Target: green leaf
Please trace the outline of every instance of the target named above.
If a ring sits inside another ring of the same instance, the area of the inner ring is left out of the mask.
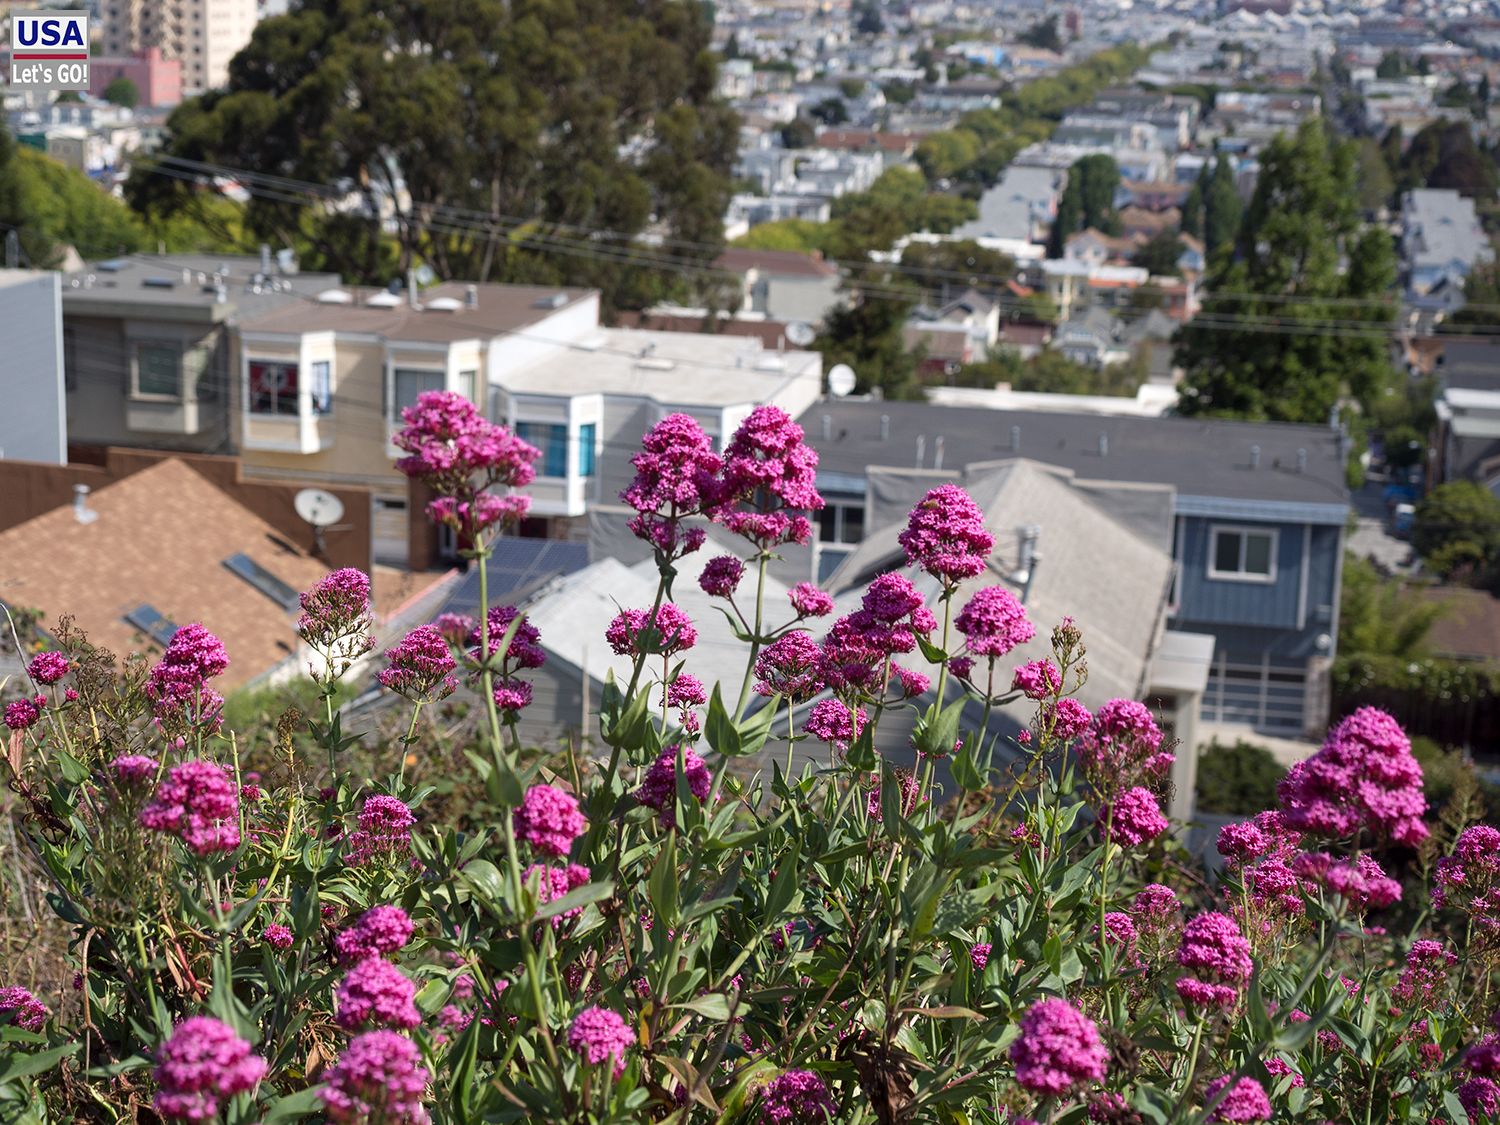
[[[716,682],[712,691],[704,730],[705,736],[710,746],[719,753],[726,756],[737,756],[741,751],[741,739],[739,730],[728,714],[722,699],[720,684]]]
[[[799,890],[800,874],[799,866],[801,847],[801,837],[794,835],[791,839],[791,846],[783,855],[768,895],[763,924],[768,927],[786,910]]]
[[[524,793],[521,781],[509,764],[504,751],[500,744],[492,747],[494,769],[493,776],[497,784],[498,792],[498,801],[502,808],[509,809],[520,807],[524,798]]]
[[[728,1020],[730,1015],[728,999],[723,993],[711,993],[680,1004],[670,1005],[675,1008],[686,1008],[714,1021],[721,1022]]]
[[[605,715],[601,712],[601,737],[609,746],[635,750],[643,745],[649,720],[649,691],[639,690],[615,721],[605,725]]]
[[[940,665],[946,661],[947,655],[943,649],[933,643],[921,634],[917,634],[917,641],[923,656],[929,663]]]
[[[934,700],[918,724],[913,736],[917,748],[931,757],[940,758],[951,755],[955,744],[962,712],[968,701],[966,697],[962,696],[945,706],[940,706],[940,701]]]
[[[497,908],[505,900],[504,883],[498,870],[493,863],[487,860],[480,859],[472,861],[457,873],[460,885],[468,887],[470,891]]]
[[[1455,1093],[1451,1090],[1444,1090],[1443,1095],[1443,1104],[1455,1125],[1470,1125],[1470,1119]]]
[[[741,745],[740,754],[753,754],[761,749],[769,737],[781,698],[780,694],[770,697],[761,708],[741,722],[738,729]]]
[[[845,759],[846,763],[851,769],[864,772],[874,772],[878,766],[873,741],[875,725],[868,723],[851,745]]]
[[[278,1122],[298,1120],[316,1112],[322,1105],[320,1087],[312,1087],[280,1098],[270,1104],[266,1111],[259,1119],[261,1125],[274,1125]]]
[[[722,606],[714,606],[723,614],[735,638],[741,642],[747,644],[751,642],[753,638],[740,624],[737,618]]]
[[[984,787],[985,781],[974,763],[970,740],[965,740],[964,746],[952,759],[951,770],[954,780],[963,790],[972,791],[980,790]]]
[[[1341,988],[1334,988],[1326,1003],[1308,1020],[1300,1023],[1290,1024],[1277,1032],[1272,1045],[1279,1050],[1294,1052],[1299,1050],[1312,1038],[1315,1033],[1345,1001],[1346,997]]]
[[[33,1053],[27,1053],[11,1050],[0,1061],[0,1082],[32,1076],[51,1069],[64,1059],[76,1053],[83,1044],[76,1042],[47,1050]]]
[[[653,866],[648,883],[649,896],[658,919],[666,927],[675,928],[678,922],[679,896],[679,873],[677,869],[676,833],[668,833],[666,843]]]
[[[550,918],[561,914],[569,910],[580,908],[594,902],[609,898],[614,892],[615,885],[611,880],[597,883],[591,883],[574,889],[560,898],[551,901],[539,907],[536,917],[542,919]]]
[[[916,1008],[907,1010],[913,1015],[930,1019],[963,1019],[980,1020],[984,1018],[980,1013],[969,1008],[955,1005],[943,1005],[938,1007],[928,1008]]]

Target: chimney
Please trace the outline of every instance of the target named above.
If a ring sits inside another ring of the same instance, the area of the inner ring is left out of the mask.
[[[916,441],[916,457],[915,466],[919,468],[923,467],[925,457],[926,439],[926,435],[918,435]]]
[[[1250,448],[1250,468],[1253,470],[1258,470],[1260,466],[1261,454],[1261,449],[1259,445],[1252,445]]]
[[[74,493],[73,508],[75,518],[79,524],[89,524],[98,519],[99,514],[88,507],[87,500],[90,489],[88,485],[79,483],[73,486]]]
[[[1306,448],[1298,448],[1296,456],[1297,472],[1302,473],[1307,470],[1308,454]]]
[[[466,286],[465,297],[465,307],[468,309],[476,309],[478,306],[478,292],[477,285],[471,284]]]
[[[821,420],[822,438],[825,442],[831,439],[832,419],[830,414],[823,414]]]
[[[1098,451],[1100,456],[1104,457],[1108,455],[1108,437],[1106,433],[1100,432],[1098,440]]]
[[[890,424],[890,416],[882,413],[880,421],[880,440],[883,442],[889,440]]]
[[[1019,425],[1012,425],[1010,428],[1010,447],[1012,452],[1018,452],[1020,448],[1021,433],[1021,429]]]
[[[414,309],[418,307],[416,277],[416,273],[415,269],[408,269],[406,276],[406,287],[409,307]]]
[[[939,470],[942,468],[944,449],[944,437],[940,435],[935,438],[934,445],[934,453],[933,468]]]

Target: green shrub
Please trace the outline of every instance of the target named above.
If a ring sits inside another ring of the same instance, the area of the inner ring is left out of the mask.
[[[1239,815],[1251,815],[1276,806],[1276,785],[1287,772],[1265,747],[1242,739],[1226,746],[1216,740],[1209,743],[1200,753],[1197,776],[1197,806],[1200,811]]]

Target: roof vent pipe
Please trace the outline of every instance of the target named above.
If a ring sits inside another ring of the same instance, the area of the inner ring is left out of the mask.
[[[469,309],[476,309],[478,306],[478,292],[477,285],[471,284],[466,286],[465,297],[465,307]]]
[[[271,269],[271,250],[269,244],[263,243],[259,246],[260,262],[260,273],[269,275]]]
[[[1010,428],[1010,447],[1012,452],[1018,452],[1020,447],[1021,429],[1019,425],[1012,425]]]
[[[916,441],[916,456],[915,465],[918,469],[922,467],[925,459],[926,435],[918,435]]]
[[[944,449],[944,438],[941,434],[935,438],[934,445],[934,453],[933,468],[939,471],[942,467]]]
[[[1107,434],[1101,432],[1098,439],[1098,450],[1100,457],[1108,456],[1108,438]]]
[[[414,309],[418,307],[417,292],[416,273],[415,269],[408,269],[406,277],[406,287],[409,307]]]
[[[821,418],[821,423],[822,439],[825,441],[831,440],[832,420],[831,414],[823,414]]]
[[[890,416],[886,414],[882,414],[880,420],[880,441],[886,441],[889,439],[890,427]]]
[[[1258,470],[1260,466],[1261,454],[1261,449],[1259,445],[1252,445],[1250,448],[1250,468],[1253,470]]]
[[[1307,470],[1308,454],[1306,448],[1298,448],[1296,456],[1297,472],[1302,473]]]
[[[75,518],[79,524],[89,524],[98,519],[98,513],[88,507],[87,499],[90,489],[88,485],[79,483],[73,486],[74,490],[73,510]]]

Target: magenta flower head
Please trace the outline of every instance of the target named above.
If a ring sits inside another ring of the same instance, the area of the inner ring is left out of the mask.
[[[623,611],[615,617],[606,630],[605,639],[616,654],[634,656],[648,653],[663,655],[674,655],[693,647],[697,640],[696,630],[688,614],[672,602],[665,602],[658,606],[653,617],[650,610],[631,609]]]
[[[809,582],[796,583],[788,592],[789,601],[799,618],[826,616],[833,611],[834,603],[832,596]]]
[[[1102,793],[1106,794],[1160,777],[1170,770],[1175,755],[1162,750],[1163,734],[1146,706],[1133,700],[1114,699],[1107,702],[1096,712],[1092,726],[1079,740],[1075,749],[1082,771],[1091,784]]]
[[[1059,742],[1068,742],[1087,732],[1093,723],[1093,716],[1081,702],[1070,696],[1065,696],[1054,703],[1044,704],[1041,710],[1040,721],[1044,731],[1050,729],[1053,738]]]
[[[1159,928],[1172,922],[1176,917],[1181,907],[1177,894],[1171,888],[1161,884],[1152,883],[1142,888],[1133,901],[1133,910],[1144,927]]]
[[[1219,853],[1227,859],[1232,867],[1257,858],[1269,850],[1270,842],[1261,828],[1252,821],[1223,825],[1217,834],[1216,846]]]
[[[1420,940],[1413,943],[1408,953],[1405,966],[1392,992],[1393,997],[1404,1007],[1412,1007],[1421,1012],[1429,1012],[1435,1009],[1447,989],[1448,973],[1457,962],[1457,957],[1439,942],[1431,940]]]
[[[595,1006],[583,1010],[574,1018],[567,1035],[567,1044],[591,1066],[611,1062],[614,1076],[618,1078],[625,1069],[625,1053],[636,1041],[635,1033],[627,1022],[618,1014],[606,1008]]]
[[[782,1073],[761,1088],[759,1097],[760,1125],[829,1125],[837,1119],[837,1107],[822,1077],[815,1072],[807,1070],[790,1070]]]
[[[230,663],[222,642],[201,624],[191,623],[179,629],[173,636],[160,662],[152,668],[145,684],[145,693],[151,703],[156,721],[163,731],[173,737],[182,737],[198,725],[216,729],[219,724],[223,698],[206,685],[208,680],[221,675]]]
[[[1233,918],[1223,913],[1209,912],[1193,917],[1184,928],[1178,953],[1178,964],[1193,975],[1178,979],[1176,987],[1184,1003],[1203,1008],[1230,1008],[1237,1002],[1241,990],[1253,972],[1250,945]]]
[[[158,761],[142,755],[122,755],[112,760],[109,765],[118,785],[132,788],[137,787],[154,778],[158,769]]]
[[[1422,770],[1411,751],[1410,741],[1395,719],[1386,712],[1363,706],[1334,727],[1317,753],[1295,765],[1277,787],[1288,827],[1327,838],[1349,837],[1364,829],[1379,838],[1414,846],[1430,834],[1421,817],[1426,810]]]
[[[348,663],[373,647],[370,578],[363,572],[354,568],[344,568],[329,573],[310,589],[300,595],[301,614],[297,624],[298,635],[311,647],[325,656],[331,664],[338,662]]]
[[[1433,905],[1438,908],[1449,907],[1461,910],[1484,929],[1493,930],[1500,926],[1500,831],[1488,825],[1472,825],[1460,834],[1451,855],[1440,858],[1436,866],[1431,894]]]
[[[50,1010],[28,990],[18,986],[0,988],[0,1026],[16,1026],[34,1033],[41,1033]]]
[[[278,951],[283,951],[290,948],[294,943],[294,936],[290,928],[282,924],[271,924],[266,926],[261,935],[262,940],[265,944]]]
[[[397,906],[382,904],[370,908],[350,927],[335,936],[334,945],[339,961],[349,963],[373,956],[384,956],[402,949],[412,938],[415,926],[404,910]]]
[[[718,517],[727,529],[749,539],[764,551],[788,542],[805,543],[811,537],[811,523],[803,513],[821,509],[825,504],[815,485],[818,456],[804,441],[804,431],[780,408],[764,404],[751,412],[725,446],[720,498],[727,509]],[[742,511],[733,507],[745,501],[755,505],[754,510]]]
[[[1132,847],[1155,838],[1169,827],[1169,822],[1162,814],[1156,797],[1151,791],[1142,787],[1134,787],[1119,795],[1112,804],[1100,812],[1101,824],[1106,825],[1111,839],[1126,847]]]
[[[1343,861],[1325,853],[1305,853],[1298,856],[1293,865],[1294,872],[1313,883],[1321,883],[1329,892],[1344,898],[1353,911],[1361,913],[1369,909],[1387,907],[1401,899],[1401,884],[1390,878],[1376,859],[1368,854],[1360,855],[1356,861]]]
[[[637,473],[633,482],[621,492],[621,500],[638,513],[629,523],[630,530],[670,561],[700,548],[707,534],[700,528],[687,528],[684,521],[695,515],[715,520],[720,510],[722,459],[714,452],[712,441],[692,416],[679,413],[667,416],[642,437],[642,451],[631,458]]]
[[[518,669],[530,670],[542,667],[548,658],[541,642],[539,629],[527,618],[522,618],[502,656],[502,672]],[[492,606],[486,617],[489,651],[497,654],[508,631],[520,612],[516,606]],[[485,655],[482,633],[477,626],[469,637],[470,657],[477,663],[482,661]]]
[[[922,568],[951,588],[961,580],[977,576],[984,570],[987,558],[994,546],[993,536],[986,530],[982,511],[969,495],[957,485],[947,484],[933,489],[911,510],[907,528],[897,537],[906,552],[908,564]]]
[[[649,769],[634,796],[639,803],[658,812],[661,823],[669,827],[675,823],[675,808],[677,792],[676,780],[678,775],[677,760],[679,746],[665,748]],[[683,746],[681,750],[683,760],[682,775],[692,796],[701,802],[709,796],[712,784],[711,775],[705,762],[691,747]]]
[[[38,695],[34,698],[18,699],[6,705],[3,713],[5,726],[12,730],[21,730],[28,729],[40,719],[45,702],[45,696]]]
[[[1463,1083],[1454,1091],[1471,1122],[1476,1121],[1493,1120],[1500,1116],[1500,1084],[1489,1078],[1481,1076],[1474,1076]]]
[[[811,736],[831,745],[840,753],[847,753],[850,746],[859,736],[868,720],[863,708],[853,707],[836,698],[821,700],[812,707],[805,725],[806,732]]]
[[[566,856],[575,840],[585,832],[587,824],[574,795],[550,785],[540,784],[528,788],[521,805],[513,811],[513,822],[516,836],[541,854],[557,857]]]
[[[378,794],[365,798],[358,817],[357,826],[347,839],[347,862],[355,867],[379,863],[391,864],[405,857],[410,848],[411,829],[415,822],[415,816],[407,805],[395,797]]]
[[[65,654],[55,651],[48,651],[36,654],[28,664],[27,670],[31,679],[44,686],[50,686],[60,681],[69,671],[70,663]]]
[[[448,642],[435,626],[425,625],[416,628],[406,634],[399,644],[386,652],[388,666],[379,672],[378,680],[384,687],[415,703],[431,703],[451,695],[458,687],[457,681],[452,674],[456,667]]]
[[[1102,1081],[1106,1074],[1108,1053],[1093,1022],[1079,1010],[1063,999],[1047,999],[1034,1004],[1021,1019],[1019,1038],[1011,1045],[1009,1056],[1015,1067],[1017,1083],[1037,1096],[1061,1096],[1092,1082]]]
[[[1021,692],[1028,698],[1039,701],[1057,694],[1062,688],[1061,671],[1050,660],[1042,659],[1028,662],[1017,667],[1014,671],[1012,689]]]
[[[902,817],[910,817],[922,797],[920,783],[914,774],[908,770],[895,771],[896,786],[899,793],[899,810]],[[882,785],[878,781],[872,787],[867,800],[867,814],[873,821],[883,821],[882,794]]]
[[[407,1029],[420,1025],[421,1017],[414,1004],[416,988],[414,982],[396,966],[380,957],[369,957],[357,962],[348,972],[338,987],[335,999],[335,1021],[342,1029],[354,1031],[371,1025]]]
[[[1272,1106],[1264,1089],[1257,1080],[1245,1077],[1239,1079],[1224,1095],[1207,1119],[1211,1122],[1237,1123],[1250,1123],[1270,1120],[1272,1113]],[[1233,1080],[1233,1076],[1224,1076],[1210,1082],[1205,1089],[1204,1104],[1209,1105]]]
[[[802,702],[822,691],[821,662],[822,649],[809,633],[797,629],[784,634],[765,647],[757,657],[754,669],[758,678],[755,687],[757,693],[765,696],[780,695],[790,702]]]
[[[158,1088],[153,1104],[156,1111],[167,1120],[198,1122],[216,1120],[222,1103],[241,1093],[252,1091],[265,1075],[268,1067],[264,1059],[252,1053],[251,1046],[226,1025],[212,1017],[196,1016],[183,1021],[156,1053],[156,1077]]]
[[[523,873],[523,881],[529,885],[534,876],[538,876],[538,904],[544,905],[562,898],[571,891],[588,884],[591,877],[590,869],[579,864],[570,864],[565,867],[532,864]],[[560,928],[565,922],[581,915],[583,907],[577,907],[553,916],[552,923],[554,928]]]
[[[328,1121],[343,1125],[429,1125],[430,1117],[423,1105],[423,1095],[430,1078],[417,1047],[405,1036],[391,1030],[376,1030],[355,1037],[335,1065],[326,1072],[322,1098]]]
[[[992,659],[1003,656],[1035,636],[1035,628],[1027,618],[1024,607],[1008,590],[996,585],[980,589],[972,596],[954,621],[955,628],[967,638],[967,650],[970,655]]]
[[[699,581],[700,588],[707,594],[714,597],[731,598],[744,576],[745,570],[743,562],[733,555],[721,555],[707,562],[700,574]]]
[[[473,617],[465,614],[451,613],[442,613],[431,624],[451,646],[463,647],[475,629],[476,623]]]
[[[970,950],[970,961],[975,972],[983,972],[987,965],[992,948],[992,943],[975,943]]]
[[[153,798],[140,812],[140,822],[145,828],[178,836],[197,856],[205,857],[234,850],[240,845],[239,796],[233,778],[224,766],[200,760],[193,760],[172,767],[159,785]]]

